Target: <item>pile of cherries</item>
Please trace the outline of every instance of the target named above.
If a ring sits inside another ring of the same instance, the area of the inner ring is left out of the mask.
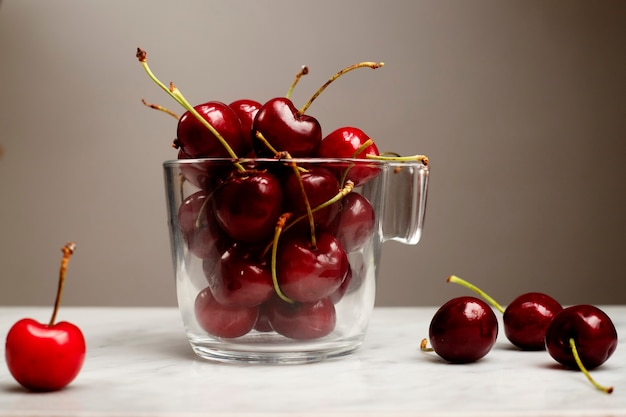
[[[178,213],[178,222],[187,250],[201,260],[207,283],[194,300],[197,323],[209,334],[221,338],[238,338],[253,330],[264,332],[272,331],[292,339],[305,340],[320,338],[332,332],[336,324],[336,305],[348,291],[355,290],[360,284],[359,273],[354,272],[347,255],[361,250],[375,234],[375,211],[368,199],[353,191],[379,174],[379,169],[366,159],[384,159],[371,138],[356,127],[342,127],[323,137],[320,122],[305,113],[312,102],[329,84],[341,75],[355,68],[379,68],[383,63],[364,62],[343,69],[328,80],[301,109],[297,109],[289,97],[300,77],[308,72],[307,67],[302,68],[285,97],[277,97],[262,103],[247,98],[227,104],[214,100],[192,107],[173,84],[166,88],[151,72],[147,64],[145,51],[137,49],[137,58],[151,78],[187,111],[180,117],[157,105],[150,106],[169,113],[178,119],[177,136],[172,145],[178,150],[178,159],[194,159],[182,167],[184,179],[197,187],[198,191],[184,198]],[[302,158],[346,158],[363,159],[363,164],[342,165],[306,163]],[[199,158],[225,158],[229,161],[221,166],[204,164]]]
[[[434,351],[445,360],[454,363],[467,363],[477,361],[490,352],[496,341],[498,333],[498,321],[491,307],[493,307],[502,313],[505,335],[510,342],[522,350],[547,350],[551,357],[568,368],[581,370],[593,385],[601,391],[611,393],[613,388],[598,384],[590,375],[588,370],[598,367],[608,360],[617,347],[618,338],[615,326],[609,316],[596,306],[584,304],[570,306],[565,308],[551,296],[538,292],[528,292],[517,297],[505,308],[478,287],[452,274],[447,280],[470,289],[482,297],[464,296],[453,298],[440,307],[432,318],[429,328],[429,339],[423,339],[420,346],[423,351]],[[429,340],[432,347],[427,347]]]

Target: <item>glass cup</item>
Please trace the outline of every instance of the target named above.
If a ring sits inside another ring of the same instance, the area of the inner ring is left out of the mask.
[[[194,352],[202,358],[216,361],[247,363],[307,363],[351,354],[363,343],[374,305],[382,242],[389,240],[415,245],[420,240],[426,206],[429,168],[421,162],[317,158],[313,159],[193,159],[165,161],[163,165],[178,305],[189,342]]]

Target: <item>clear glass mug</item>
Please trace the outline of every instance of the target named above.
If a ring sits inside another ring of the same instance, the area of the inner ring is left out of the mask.
[[[395,161],[317,158],[313,159],[195,159],[166,161],[163,165],[178,305],[189,342],[194,352],[202,358],[216,361],[248,363],[308,363],[350,354],[362,344],[374,306],[382,242],[392,240],[415,245],[420,239],[425,215],[429,167],[419,161]]]

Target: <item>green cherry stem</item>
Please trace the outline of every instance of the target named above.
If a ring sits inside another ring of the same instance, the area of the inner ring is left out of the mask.
[[[384,66],[384,62],[361,62],[347,67],[339,71],[328,79],[313,95],[308,101],[298,112],[299,116],[305,113],[311,105],[314,100],[333,82],[338,78],[344,74],[355,69],[359,68],[368,67],[366,68],[376,69]]]
[[[428,157],[424,155],[398,156],[382,155],[371,155],[369,154],[365,156],[368,159],[385,161],[406,162],[412,162],[416,161],[421,163],[424,165],[428,165],[429,161]]]
[[[591,383],[591,384],[599,390],[609,394],[613,392],[613,386],[605,386],[600,384],[593,379],[589,372],[583,364],[578,352],[574,338],[570,338],[569,343],[572,353],[577,364],[580,369],[586,377]]]
[[[146,106],[152,109],[160,111],[165,113],[173,117],[177,120],[180,118],[177,114],[166,108],[157,104],[149,103],[144,99],[140,101]]]
[[[447,282],[454,283],[461,285],[473,291],[479,295],[483,298],[490,304],[497,309],[500,313],[504,313],[505,309],[491,297],[479,288],[455,275],[452,275],[447,278]]]
[[[307,66],[303,65],[300,70],[297,74],[292,84],[288,90],[285,97],[289,99],[299,81],[301,77],[308,74],[309,70]]]
[[[50,327],[54,325],[60,304],[63,289],[66,276],[67,266],[76,246],[75,242],[67,242],[62,249],[63,255],[60,268],[59,277],[58,287],[55,301],[52,315],[48,325]]]
[[[295,302],[285,295],[280,288],[278,281],[277,274],[277,253],[278,243],[280,236],[284,229],[286,223],[292,215],[291,213],[283,213],[279,218],[276,224],[272,250],[271,261],[271,272],[274,289],[277,295],[284,301],[293,305]]]
[[[151,79],[178,103],[190,113],[214,135],[220,142],[230,157],[237,161],[238,157],[224,138],[207,120],[202,117],[186,99],[177,87],[172,82],[168,88],[155,76],[149,67],[147,61],[147,52],[138,47],[137,49],[136,56],[139,61],[146,72]],[[239,162],[234,162],[239,171],[243,172],[246,170]]]

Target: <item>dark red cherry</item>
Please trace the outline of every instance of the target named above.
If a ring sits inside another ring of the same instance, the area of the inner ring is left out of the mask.
[[[218,259],[227,242],[211,211],[211,205],[207,203],[207,194],[203,191],[198,191],[185,198],[178,210],[178,219],[179,227],[187,248],[191,253],[200,258],[205,259]]]
[[[176,138],[174,144],[184,151],[184,154],[191,158],[212,157],[231,157],[224,146],[212,132],[197,119],[194,115],[187,111],[179,119]],[[224,103],[212,101],[194,107],[195,110],[220,134],[237,156],[247,155],[251,148],[251,140],[249,136],[243,133],[241,122],[234,110]]]
[[[444,359],[452,363],[468,363],[476,361],[484,357],[494,346],[498,332],[498,322],[495,314],[487,303],[475,297],[461,296],[450,300],[441,306],[432,318],[429,328],[429,341],[435,352]]]
[[[307,340],[320,338],[329,334],[334,330],[336,323],[336,313],[334,305],[330,299],[326,298],[310,303],[288,303],[275,296],[268,305],[267,312],[269,321],[273,330],[282,335],[293,339],[302,340]]]
[[[276,151],[282,152],[286,151],[293,157],[313,157],[318,146],[322,139],[322,130],[320,124],[315,118],[305,114],[300,114],[289,98],[279,97],[270,100],[261,107],[256,115],[253,125],[253,131],[260,132]],[[254,140],[254,151],[260,156],[273,157],[274,155],[267,147],[258,140]]]
[[[529,292],[521,295],[514,299],[506,308],[503,314],[503,324],[505,334],[508,340],[515,345],[524,350],[541,350],[545,349],[545,336],[547,328],[556,314],[563,309],[561,304],[549,295],[537,292]]]
[[[367,159],[367,155],[374,156],[379,156],[379,151],[375,143],[363,147],[370,138],[367,134],[360,129],[353,127],[341,127],[327,135],[321,142],[317,150],[318,157],[325,158],[348,158]],[[354,182],[355,187],[363,184],[373,177],[380,173],[380,169],[374,164],[361,163],[350,167],[343,168],[344,172],[347,168],[347,174],[345,178]]]
[[[223,253],[219,263],[219,272],[211,275],[210,286],[215,299],[221,304],[234,307],[248,307],[258,305],[266,301],[274,294],[274,290],[270,266],[267,260],[263,258],[259,249],[236,243]]]
[[[194,306],[195,316],[199,326],[209,334],[217,337],[228,338],[234,338],[242,336],[248,333],[254,326],[257,321],[259,310],[259,306],[241,308],[229,307],[222,305],[216,301],[212,294],[211,290],[207,287],[201,291],[196,297]]]
[[[569,368],[578,369],[569,340],[573,339],[581,361],[585,368],[592,369],[601,365],[614,353],[618,343],[617,331],[610,317],[603,311],[596,306],[582,304],[584,305],[576,305],[565,308],[556,314],[548,327],[545,337],[545,345],[548,352],[556,361]]]
[[[258,111],[262,106],[259,102],[249,99],[242,99],[231,102],[229,105],[235,112],[241,121],[242,129],[245,135],[250,135],[250,138],[252,138],[252,127],[254,119]]]
[[[245,242],[259,242],[273,235],[277,220],[282,211],[283,192],[279,181],[272,173],[261,171],[249,171],[233,175],[216,189],[213,199],[217,221],[221,228],[231,237],[235,240]]]
[[[341,209],[333,224],[332,229],[344,248],[346,252],[350,253],[360,249],[373,238],[375,230],[375,225],[376,217],[374,209],[367,198],[357,193],[349,193],[341,200]]]
[[[312,248],[310,235],[303,233],[286,235],[280,240],[277,253],[277,279],[280,288],[285,295],[292,300],[303,302],[313,302],[330,295],[340,287],[349,270],[349,264],[346,253],[336,238],[329,234],[322,232],[317,236],[316,246]]]
[[[340,185],[335,175],[329,170],[320,166],[307,167],[305,172],[301,172],[299,176],[292,171],[288,173],[287,178],[284,184],[285,195],[290,197],[285,202],[285,211],[293,213],[296,217],[307,213],[307,205],[302,193],[302,187],[306,194],[309,206],[314,208],[326,202],[336,196],[340,190]],[[340,203],[336,202],[315,212],[313,216],[315,223],[322,227],[329,226],[335,218],[341,207]],[[308,219],[304,219],[300,224],[308,225]]]

